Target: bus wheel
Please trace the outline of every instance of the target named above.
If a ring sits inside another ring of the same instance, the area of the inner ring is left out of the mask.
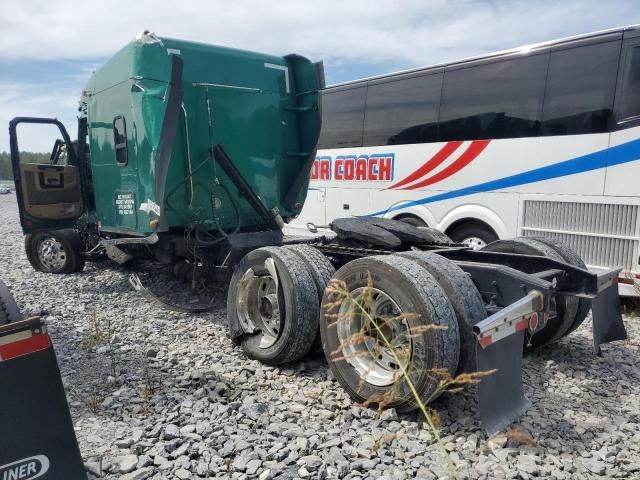
[[[565,243],[549,237],[532,237],[538,241],[546,244],[555,250],[565,261],[571,265],[582,269],[587,270],[587,266],[579,255]],[[571,333],[583,323],[591,308],[591,301],[583,298],[578,298],[578,310],[574,322],[562,336],[565,336]]]
[[[309,269],[315,282],[318,295],[318,305],[321,303],[325,290],[331,279],[335,273],[335,269],[333,265],[325,255],[315,248],[304,244],[297,244],[284,247],[299,256]],[[321,337],[318,329],[318,331],[310,351],[310,355],[318,355],[323,352]]]
[[[536,348],[548,344],[558,339],[564,335],[575,321],[578,310],[578,297],[570,296],[556,295],[556,307],[557,317],[549,320],[545,328],[533,335],[529,340],[529,347]],[[557,261],[565,261],[561,255],[551,246],[538,240],[527,237],[520,237],[513,239],[498,240],[481,249],[487,251],[511,253],[540,256],[545,256]]]
[[[470,247],[474,250],[478,250],[499,239],[494,231],[488,226],[483,223],[474,221],[470,221],[455,226],[446,233],[454,242],[468,245]]]
[[[460,337],[460,358],[458,371],[463,372],[476,372],[476,350],[477,340],[472,329],[474,325],[488,317],[482,297],[470,277],[452,261],[435,253],[424,251],[407,251],[398,255],[413,260],[430,273],[437,281],[444,291],[452,305],[456,315]]]
[[[18,321],[22,318],[17,305],[12,295],[5,284],[0,280],[0,325]]]
[[[298,255],[283,248],[275,247],[264,247],[248,253],[236,266],[229,287],[227,303],[227,315],[231,337],[240,344],[246,355],[267,364],[276,365],[299,360],[309,352],[318,331],[319,303],[315,282],[308,268]]]
[[[62,274],[76,273],[82,271],[85,265],[85,258],[83,252],[82,241],[79,234],[75,231],[70,229],[46,231],[26,235],[25,240],[25,249],[27,258],[34,269],[45,273]]]
[[[458,365],[460,342],[455,313],[443,290],[433,276],[411,259],[393,255],[361,258],[348,263],[338,270],[333,278],[343,282],[339,288],[331,288],[326,291],[321,306],[320,331],[327,360],[336,379],[355,401],[381,407],[393,407],[401,411],[410,411],[418,406],[410,385],[413,385],[421,401],[427,402],[437,397],[442,371],[453,375]],[[445,329],[430,329],[431,324]]]

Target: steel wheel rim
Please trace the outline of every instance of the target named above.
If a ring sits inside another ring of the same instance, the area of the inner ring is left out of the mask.
[[[281,314],[278,297],[278,282],[273,259],[269,258],[265,263],[266,272],[262,271],[257,272],[252,268],[247,269],[238,282],[238,294],[236,300],[236,306],[239,320],[243,330],[247,333],[260,335],[259,348],[269,348],[277,341],[281,332]]]
[[[487,242],[486,242],[482,239],[478,237],[468,237],[464,239],[463,239],[461,243],[468,245],[472,250],[478,250],[487,246]]]
[[[47,236],[40,240],[37,245],[37,252],[39,261],[46,269],[53,270],[57,270],[63,268],[67,259],[67,254],[63,244],[56,238],[52,236]]]
[[[373,288],[371,292],[371,314],[383,331],[384,337],[388,340],[390,347],[385,344],[381,336],[373,326],[367,326],[368,321],[364,321],[361,309],[350,300],[343,301],[338,312],[337,334],[342,350],[342,356],[356,371],[360,378],[370,384],[382,387],[393,385],[408,367],[413,349],[409,326],[407,320],[397,318],[404,313],[393,299],[381,290]],[[362,305],[363,296],[367,294],[368,287],[360,287],[350,292],[352,298]]]

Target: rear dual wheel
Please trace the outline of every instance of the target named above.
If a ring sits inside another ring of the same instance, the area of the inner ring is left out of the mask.
[[[568,334],[583,322],[589,311],[590,305],[588,301],[568,296],[556,295],[556,317],[550,320],[544,328],[529,339],[528,346],[535,348],[549,344]],[[580,257],[567,246],[560,242],[549,239],[536,237],[520,237],[515,239],[499,240],[488,245],[481,249],[486,251],[512,253],[548,257],[552,259],[568,263],[581,268],[586,268]]]
[[[339,291],[332,289],[326,291],[321,306],[320,329],[324,350],[333,373],[338,381],[354,400],[405,411],[413,410],[418,406],[412,387],[422,401],[429,401],[435,397],[443,372],[454,375],[458,364],[460,341],[455,312],[444,291],[432,274],[414,260],[393,255],[361,258],[348,263],[337,271],[334,278],[342,283]],[[445,329],[429,329],[431,325]]]
[[[297,244],[284,247],[298,256],[306,265],[313,277],[318,297],[318,306],[321,302],[325,291],[331,279],[335,273],[335,268],[328,258],[321,252],[315,248],[304,244]],[[323,350],[321,338],[319,330],[318,330],[310,350],[310,355],[315,356],[321,354]]]
[[[445,293],[453,308],[456,316],[460,337],[460,355],[458,371],[463,372],[476,372],[476,353],[477,339],[473,331],[473,326],[487,317],[487,313],[482,297],[472,280],[462,269],[449,259],[428,251],[409,251],[398,254],[416,262],[433,276]]]
[[[289,250],[279,247],[264,247],[248,253],[235,268],[228,291],[227,308],[230,336],[240,344],[245,354],[266,364],[277,365],[298,360],[309,352],[317,335],[318,328],[319,306],[317,288],[312,273],[300,256]]]

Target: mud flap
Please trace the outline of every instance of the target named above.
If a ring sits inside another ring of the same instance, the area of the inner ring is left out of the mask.
[[[0,327],[0,384],[2,388],[0,396],[0,425],[3,433],[0,437],[0,479],[87,479],[86,474],[78,446],[54,350],[40,318],[32,318]]]
[[[512,423],[516,422],[526,411],[531,404],[525,396],[522,379],[522,353],[524,341],[524,329],[484,348],[476,348],[477,366],[479,372],[489,371],[494,369],[498,370],[486,377],[478,384],[477,393],[478,407],[482,423],[486,433],[490,436],[503,430]]]
[[[599,291],[592,303],[593,343],[594,352],[598,355],[601,353],[600,348],[601,344],[619,340],[624,340],[628,338],[626,330],[621,316],[617,277],[618,272],[615,272],[615,277],[607,279],[612,273],[606,273],[599,276]]]

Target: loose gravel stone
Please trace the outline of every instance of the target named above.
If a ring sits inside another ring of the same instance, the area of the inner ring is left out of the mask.
[[[180,303],[212,301],[213,312],[193,315],[162,310],[135,293],[127,283],[128,271],[104,261],[88,263],[84,271],[73,275],[49,275],[32,271],[25,255],[14,195],[0,196],[0,276],[8,285],[25,315],[48,311],[48,331],[53,340],[81,452],[92,478],[131,480],[190,478],[248,479],[340,478],[367,479],[454,478],[432,435],[418,414],[400,414],[390,409],[381,414],[353,403],[335,380],[322,359],[312,357],[293,365],[270,367],[248,359],[226,336],[226,281],[221,281],[198,293],[173,278],[165,268],[143,263],[141,277],[146,286],[162,297]],[[631,341],[604,345],[602,357],[592,355],[590,322],[585,322],[574,334],[523,359],[525,391],[532,404],[515,430],[489,440],[481,430],[473,392],[442,396],[431,405],[440,417],[442,439],[461,479],[544,478],[636,478],[640,472],[640,356],[638,345],[640,326],[636,314],[628,313],[624,315]]]

